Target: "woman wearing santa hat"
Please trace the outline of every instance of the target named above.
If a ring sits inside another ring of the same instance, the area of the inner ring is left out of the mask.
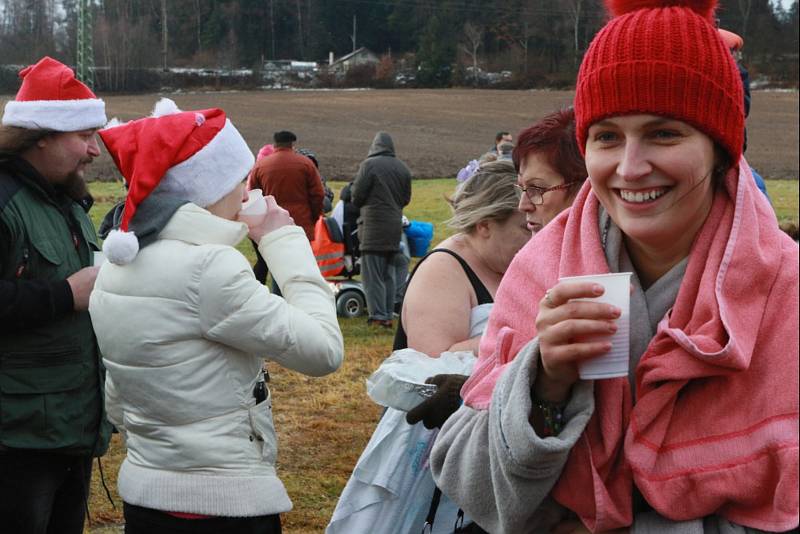
[[[343,343],[336,317],[333,295],[321,276],[303,230],[268,196],[266,215],[248,218],[249,226],[237,220],[246,193],[244,181],[255,159],[241,136],[220,108],[181,113],[170,100],[161,100],[153,116],[102,130],[99,134],[129,186],[118,230],[111,231],[102,249],[110,262],[102,266],[89,307],[107,373],[106,396],[109,417],[126,441],[127,454],[117,479],[128,533],[173,531],[280,533],[279,513],[291,510],[291,502],[274,468],[277,450],[270,395],[262,371],[264,358],[313,377],[335,372],[342,360]],[[274,296],[255,279],[246,258],[233,247],[249,234],[269,263],[286,299]]]
[[[474,373],[461,391],[465,404],[444,424],[430,455],[436,484],[483,528],[495,534],[530,532],[783,532],[798,527],[798,246],[780,232],[771,207],[756,187],[742,153],[744,126],[742,85],[733,59],[713,25],[715,0],[607,0],[613,18],[600,30],[585,54],[577,80],[575,103],[577,141],[584,153],[589,178],[572,205],[531,240],[515,258],[500,285]],[[602,284],[559,280],[563,277],[631,271],[629,376],[596,380],[579,380],[578,365],[610,351],[609,335],[624,327],[619,308],[589,300],[604,293]]]

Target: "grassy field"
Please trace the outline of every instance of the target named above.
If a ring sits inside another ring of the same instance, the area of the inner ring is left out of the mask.
[[[357,459],[375,427],[380,410],[365,394],[364,380],[390,352],[392,333],[367,327],[363,318],[339,320],[345,340],[346,356],[342,368],[331,376],[320,378],[311,378],[271,365],[275,423],[279,437],[279,473],[294,503],[294,510],[282,517],[286,534],[322,532]],[[116,435],[110,450],[103,460],[105,478],[116,506],[111,506],[100,483],[100,477],[95,466],[90,503],[90,531],[99,532],[102,525],[117,524],[122,520],[121,502],[116,492],[116,473],[125,453]],[[452,192],[455,181],[451,179],[415,181],[412,204],[404,211],[409,218],[434,222],[436,242],[450,234],[444,223],[449,213],[443,197]],[[767,181],[768,189],[780,221],[798,221],[798,181]],[[91,215],[97,225],[105,212],[125,194],[120,183],[94,183],[90,188],[97,199]],[[239,249],[254,262],[252,248],[246,240]],[[343,183],[333,181],[332,186],[338,192]]]

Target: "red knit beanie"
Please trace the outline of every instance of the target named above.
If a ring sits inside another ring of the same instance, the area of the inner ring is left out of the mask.
[[[578,143],[584,153],[589,126],[598,121],[614,115],[647,114],[671,117],[688,123],[707,134],[727,151],[735,165],[742,153],[745,122],[742,84],[735,61],[714,27],[713,18],[717,0],[604,0],[613,17],[595,37],[585,55],[578,75],[575,99],[576,133]]]

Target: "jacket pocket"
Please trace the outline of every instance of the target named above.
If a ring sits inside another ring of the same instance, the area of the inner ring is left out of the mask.
[[[249,416],[253,440],[261,450],[261,459],[271,465],[275,464],[277,453],[277,437],[275,432],[272,414],[271,395],[268,395],[267,399],[257,404],[249,409]]]
[[[63,259],[60,254],[56,243],[55,243],[50,240],[32,240],[32,246],[46,262],[56,266],[61,265]]]
[[[80,361],[80,351],[76,348],[69,348],[60,351],[13,353],[0,354],[0,423],[3,443],[8,446],[24,448],[59,448],[75,445],[83,439],[84,406],[78,390],[84,386],[92,371],[88,363]]]

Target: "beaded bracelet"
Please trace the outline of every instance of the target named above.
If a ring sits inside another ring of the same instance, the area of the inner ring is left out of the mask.
[[[562,403],[552,403],[533,398],[533,403],[542,415],[543,429],[543,437],[557,436],[563,430],[565,423],[563,414],[566,404]]]

